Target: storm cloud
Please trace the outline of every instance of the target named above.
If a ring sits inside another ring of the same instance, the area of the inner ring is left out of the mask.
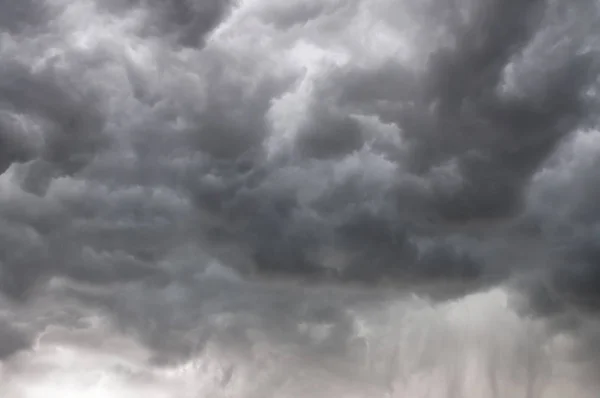
[[[11,398],[67,395],[88,386],[67,381],[75,376],[61,355],[79,357],[89,376],[111,372],[111,396],[126,397],[152,393],[159,397],[227,394],[238,397],[299,396],[316,393],[339,396],[413,395],[427,383],[439,386],[438,396],[558,396],[591,397],[599,362],[592,350],[600,335],[595,316],[600,304],[600,181],[599,84],[600,8],[595,1],[538,0],[368,1],[88,0],[0,1],[0,394]],[[493,330],[495,321],[513,332],[506,339]],[[488,390],[476,390],[469,378],[485,380]],[[25,386],[35,379],[46,393]],[[98,341],[106,341],[107,355],[97,350]],[[200,373],[213,379],[191,382]],[[64,391],[52,384],[62,376]],[[481,349],[473,342],[480,338],[487,342]],[[473,361],[485,363],[478,374]],[[474,307],[475,319],[464,317]],[[431,330],[419,341],[420,330]]]

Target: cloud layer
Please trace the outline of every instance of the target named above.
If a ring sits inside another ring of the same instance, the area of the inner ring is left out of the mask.
[[[598,131],[599,9],[595,1],[538,0],[370,1],[271,1],[0,0],[0,293],[0,376],[10,379],[8,397],[38,398],[18,386],[59,341],[84,352],[74,328],[86,336],[111,336],[131,348],[142,379],[158,377],[161,386],[184,383],[145,373],[198,355],[199,345],[229,346],[239,362],[258,360],[247,352],[261,334],[274,353],[304,347],[307,357],[288,367],[309,368],[320,359],[338,364],[357,350],[354,306],[365,305],[365,317],[393,302],[419,314],[436,313],[424,323],[446,322],[444,309],[506,294],[518,303],[496,304],[498,316],[523,331],[531,317],[543,331],[541,340],[510,340],[537,350],[568,338],[573,341],[565,377],[584,398],[585,374],[595,368],[597,358],[585,358],[583,347],[593,347],[600,333],[591,318],[600,305],[599,186],[600,135]],[[411,330],[391,318],[371,320],[373,330]],[[406,297],[407,290],[432,300],[426,306]],[[439,334],[457,346],[452,333],[466,333],[462,326]],[[344,370],[330,382],[340,386],[355,370]],[[108,323],[98,328],[83,322],[96,316]],[[308,336],[338,336],[321,345]],[[50,328],[58,334],[42,344],[40,338]],[[166,386],[160,397],[183,396]],[[559,354],[551,356],[539,363],[554,364]],[[329,285],[329,295],[311,283]],[[282,389],[284,397],[305,394]],[[234,396],[249,397],[260,392],[239,392]],[[525,359],[514,357],[507,363],[522,364]],[[503,390],[489,396],[515,396]],[[358,396],[373,394],[356,386]],[[219,335],[214,322],[225,322]],[[487,353],[477,359],[491,364]]]

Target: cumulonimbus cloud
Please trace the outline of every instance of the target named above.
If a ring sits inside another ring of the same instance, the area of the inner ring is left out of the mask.
[[[17,386],[59,340],[80,348],[70,332],[40,343],[46,329],[70,327],[126,339],[144,376],[165,387],[169,376],[148,375],[168,361],[189,360],[205,345],[231,346],[239,362],[257,360],[248,351],[260,339],[287,354],[303,347],[307,355],[284,366],[307,369],[317,359],[337,363],[358,349],[356,323],[363,317],[347,315],[354,306],[385,307],[391,286],[404,292],[393,300],[417,311],[445,312],[455,298],[459,307],[489,296],[468,295],[495,286],[505,294],[523,299],[518,304],[494,302],[499,315],[521,332],[531,316],[546,335],[537,340],[513,339],[502,344],[522,344],[533,349],[569,345],[573,357],[559,361],[583,398],[589,362],[584,348],[593,346],[599,332],[588,313],[598,309],[598,155],[598,5],[593,1],[531,0],[377,1],[222,1],[216,0],[0,1],[0,290],[3,296],[0,318],[0,376],[10,378],[13,397],[35,397]],[[332,294],[315,303],[304,289],[311,283],[331,285]],[[379,333],[387,327],[399,333],[407,328],[386,318],[363,322]],[[432,297],[430,308],[404,298],[406,289]],[[81,321],[95,316],[108,318],[110,326],[84,328]],[[441,326],[439,335],[458,345],[446,332],[473,326]],[[72,317],[60,313],[61,302],[71,310]],[[137,356],[143,350],[151,358],[147,364]],[[507,363],[522,364],[525,359],[511,356]],[[377,334],[370,344],[387,341]],[[553,356],[538,363],[556,364]]]

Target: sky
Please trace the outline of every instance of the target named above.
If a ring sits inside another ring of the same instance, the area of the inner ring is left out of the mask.
[[[439,397],[444,398],[565,397],[594,398],[600,378],[600,95],[600,4],[593,0],[0,0],[0,396],[8,398],[132,397],[167,398]]]

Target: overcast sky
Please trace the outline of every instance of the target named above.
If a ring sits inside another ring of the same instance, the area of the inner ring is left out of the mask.
[[[600,365],[600,96],[600,5],[589,0],[0,0],[0,396],[10,398],[79,397],[82,391],[96,398],[297,397],[417,397],[426,386],[435,397],[552,397],[593,398]]]

